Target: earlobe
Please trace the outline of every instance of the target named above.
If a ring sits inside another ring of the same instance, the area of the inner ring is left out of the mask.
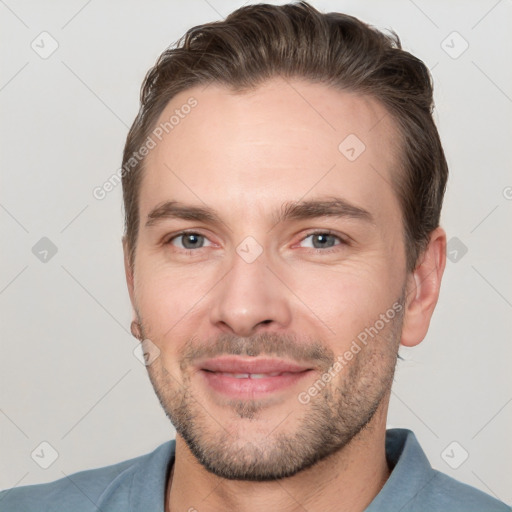
[[[407,293],[405,301],[405,310],[401,340],[402,345],[411,347],[420,343],[426,336],[432,315],[438,300],[442,278],[446,262],[446,232],[438,226],[431,234],[429,243],[422,256],[419,263],[415,269],[409,276],[407,286]]]

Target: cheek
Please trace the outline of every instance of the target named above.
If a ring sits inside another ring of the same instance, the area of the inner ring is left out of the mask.
[[[146,327],[150,329],[152,335],[158,340],[176,336],[186,323],[187,315],[191,315],[208,289],[206,284],[208,280],[200,270],[193,273],[185,273],[154,267],[145,271],[139,272],[136,284],[136,300],[139,311]]]
[[[204,293],[198,286],[188,282],[187,278],[168,271],[163,271],[153,268],[145,274],[141,273],[136,295],[137,304],[145,330],[145,335],[159,348],[159,356],[148,369],[154,382],[160,382],[159,388],[164,382],[171,383],[180,382],[182,378],[179,363],[179,352],[194,333],[190,319],[193,314],[194,306]]]
[[[361,262],[354,262],[338,269],[323,267],[303,267],[294,279],[291,287],[301,300],[297,305],[299,311],[313,324],[314,328],[321,331],[325,340],[331,340],[333,350],[340,352],[355,337],[367,327],[374,325],[377,320],[390,309],[400,296],[400,282],[382,265],[372,265]]]

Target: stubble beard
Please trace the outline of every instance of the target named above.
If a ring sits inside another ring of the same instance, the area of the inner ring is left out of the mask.
[[[191,389],[190,372],[186,371],[190,353],[181,359],[182,383],[166,369],[160,357],[148,369],[149,376],[158,398],[166,414],[195,457],[209,472],[225,479],[251,481],[269,481],[292,476],[343,449],[362,431],[367,428],[383,400],[387,400],[393,379],[402,327],[404,297],[397,302],[403,305],[401,313],[396,315],[379,334],[367,342],[348,364],[342,368],[338,375],[305,405],[294,396],[297,405],[285,419],[279,416],[279,407],[275,407],[275,427],[257,439],[244,437],[244,427],[258,421],[270,406],[263,400],[231,400],[225,403],[227,417],[237,420],[236,427],[223,425],[223,418],[209,410],[205,397],[196,397]],[[282,355],[293,342],[288,342],[280,335],[262,333],[249,339],[221,336],[215,350],[238,355]],[[325,371],[336,361],[333,352],[318,343],[306,350],[307,354],[319,358]],[[313,382],[304,385],[306,391]],[[294,356],[299,355],[294,347]],[[314,379],[322,378],[320,373]]]

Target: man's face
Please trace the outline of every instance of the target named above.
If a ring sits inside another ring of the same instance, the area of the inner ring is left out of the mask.
[[[188,448],[207,469],[224,478],[263,480],[292,475],[345,446],[378,412],[386,409],[401,333],[406,275],[403,227],[398,200],[390,184],[397,171],[397,136],[392,119],[374,99],[296,80],[275,79],[248,93],[234,94],[222,86],[194,87],[175,96],[157,122],[166,122],[176,111],[187,112],[148,154],[139,199],[140,222],[131,295],[144,337],[159,348],[160,354],[148,367],[151,381],[164,408]],[[326,214],[326,202],[338,200],[337,215]],[[191,96],[198,102],[193,109],[180,109]],[[209,216],[193,214],[189,209],[209,210]]]

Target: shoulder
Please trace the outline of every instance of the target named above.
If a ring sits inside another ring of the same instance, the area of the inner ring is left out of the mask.
[[[463,483],[437,470],[433,469],[413,432],[407,429],[391,429],[386,432],[386,454],[388,463],[392,469],[390,477],[366,512],[376,512],[391,509],[407,512],[511,512],[511,508],[497,499],[469,485]]]
[[[463,483],[447,475],[433,469],[432,478],[427,486],[417,494],[416,504],[429,504],[430,509],[435,510],[474,512],[511,512],[512,508],[501,501],[469,485]],[[417,506],[411,509],[418,510]]]
[[[102,503],[114,503],[119,506],[129,505],[131,485],[135,476],[141,474],[152,479],[152,486],[161,484],[165,486],[165,472],[164,468],[174,454],[174,441],[169,441],[156,448],[153,452],[128,460],[101,468],[77,472],[50,483],[18,487],[5,490],[0,493],[0,512],[48,512],[58,510],[64,512],[97,512]]]

